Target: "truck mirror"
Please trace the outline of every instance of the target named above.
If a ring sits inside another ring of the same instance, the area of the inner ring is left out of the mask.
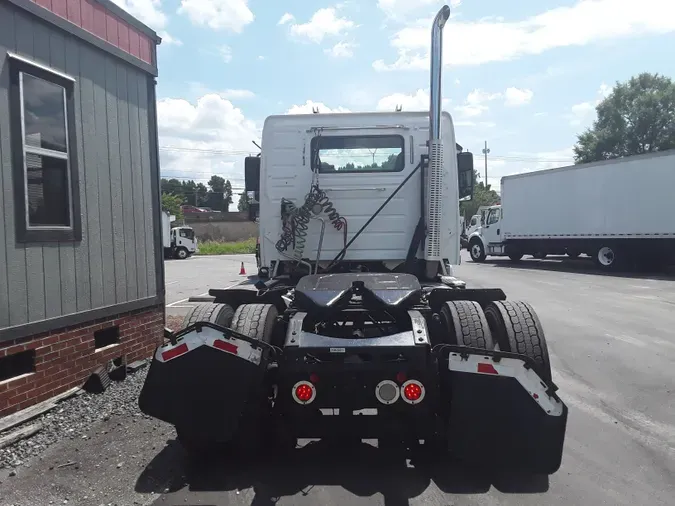
[[[469,152],[461,152],[457,154],[459,200],[471,200],[473,194],[474,182],[473,154]]]
[[[250,156],[245,158],[245,190],[249,196],[249,192],[254,192],[255,197],[255,201],[259,201],[260,181],[260,164],[261,158],[256,156]]]

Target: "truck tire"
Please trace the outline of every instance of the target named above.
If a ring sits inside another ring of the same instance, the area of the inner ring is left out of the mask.
[[[185,328],[188,326],[200,321],[213,323],[220,326],[229,327],[232,321],[234,314],[234,310],[228,304],[212,303],[199,303],[190,309],[184,317],[181,328]]]
[[[187,249],[184,247],[180,247],[178,248],[177,248],[174,254],[176,259],[186,259],[189,257],[189,253]]]
[[[471,258],[474,262],[483,262],[486,258],[485,249],[480,239],[475,238],[470,241],[469,246],[469,251]]]
[[[523,256],[523,253],[515,252],[510,252],[508,255],[509,259],[512,261],[517,262],[521,260]]]
[[[178,439],[191,458],[197,461],[219,454],[235,455],[239,459],[256,456],[267,447],[274,428],[265,430],[264,426],[269,414],[269,404],[265,385],[261,385],[260,391],[255,393],[245,407],[240,419],[238,429],[228,442],[221,442],[206,440],[199,434],[177,428]],[[275,305],[265,304],[244,304],[239,306],[230,319],[229,328],[241,334],[269,343],[273,334],[274,324],[278,313]],[[231,307],[224,304],[207,304],[196,306],[226,306],[231,312]]]
[[[492,301],[485,307],[485,316],[491,331],[501,351],[523,354],[533,360],[538,368],[537,372],[545,381],[550,382],[552,378],[550,362],[546,340],[541,323],[533,308],[528,303],[520,301]]]
[[[458,345],[478,348],[492,350],[494,346],[492,335],[482,308],[477,302],[473,301],[449,301],[444,304],[440,312],[441,320],[447,332],[447,337],[442,341],[448,344]]]

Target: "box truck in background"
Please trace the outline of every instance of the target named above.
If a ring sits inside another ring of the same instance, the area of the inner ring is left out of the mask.
[[[654,266],[675,263],[675,214],[673,210],[673,196],[675,192],[675,149],[660,152],[507,176],[501,179],[502,204],[490,207],[484,225],[469,236],[469,250],[472,260],[482,262],[488,256],[507,256],[516,262],[526,255],[543,258],[547,255],[566,255],[573,257],[583,254],[589,255],[602,270],[613,270],[637,263]]]
[[[196,238],[193,229],[187,226],[171,227],[171,222],[175,221],[175,217],[166,211],[162,211],[162,237],[164,253],[165,258],[185,259],[198,251]]]

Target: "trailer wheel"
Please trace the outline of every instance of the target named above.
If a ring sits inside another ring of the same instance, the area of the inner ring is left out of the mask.
[[[471,258],[474,262],[482,262],[486,259],[486,255],[484,247],[480,239],[475,238],[470,241],[469,246],[469,251]]]
[[[550,362],[546,341],[542,326],[538,317],[534,310],[528,303],[519,301],[493,301],[486,306],[485,313],[486,319],[498,345],[502,351],[522,354],[532,359],[539,368],[538,373],[545,381],[550,382],[552,378]]]
[[[604,244],[596,250],[593,255],[594,263],[604,271],[612,271],[618,268],[621,260],[621,256],[614,246],[608,244]]]
[[[476,301],[450,301],[445,303],[440,312],[441,319],[447,332],[446,337],[443,341],[449,344],[459,345],[492,350],[494,346],[492,334],[481,306]]]
[[[185,328],[197,322],[208,322],[225,327],[229,327],[232,321],[234,314],[234,310],[228,304],[216,303],[200,303],[190,309],[183,319],[182,328]]]

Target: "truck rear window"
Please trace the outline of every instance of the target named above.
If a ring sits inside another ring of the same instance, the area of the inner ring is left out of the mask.
[[[311,142],[312,161],[311,166],[313,171],[318,167],[320,173],[401,172],[405,166],[404,141],[403,136],[393,135],[347,136],[335,136],[321,135],[313,138]]]

